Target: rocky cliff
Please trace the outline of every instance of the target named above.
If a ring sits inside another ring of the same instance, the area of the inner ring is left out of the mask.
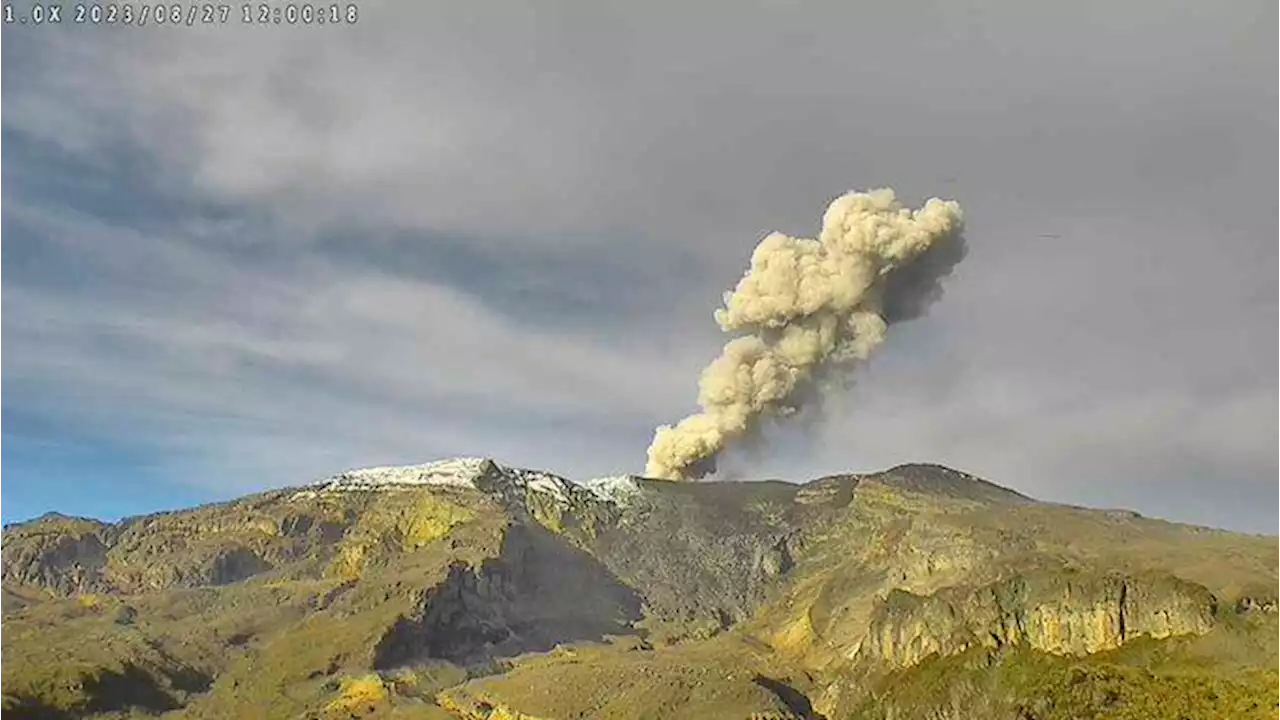
[[[1019,575],[978,588],[949,587],[927,597],[896,589],[875,605],[865,642],[857,650],[858,657],[878,661],[894,667],[910,667],[933,655],[955,655],[976,646],[996,648],[1008,645],[1020,645],[1055,654],[1086,655],[1116,648],[1137,637],[1165,638],[1177,635],[1203,635],[1211,630],[1217,610],[1215,597],[1203,587],[1168,575],[1127,577],[1116,575],[1087,575],[1070,569]]]

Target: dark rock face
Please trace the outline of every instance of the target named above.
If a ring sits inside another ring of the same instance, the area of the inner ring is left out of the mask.
[[[465,665],[479,663],[493,658],[549,649],[559,644],[633,632],[631,625],[641,617],[641,599],[635,591],[621,583],[592,556],[568,546],[540,526],[512,525],[506,531],[499,555],[475,565],[454,562],[443,581],[424,592],[418,608],[411,616],[401,617],[376,646],[374,667],[385,668],[428,659],[442,659]]]
[[[122,593],[150,592],[173,587],[195,587],[225,585],[247,579],[327,547],[340,540],[352,520],[339,516],[322,518],[295,510],[282,502],[282,493],[270,493],[236,502],[124,520],[114,524],[50,514],[29,522],[6,527],[3,549],[4,581],[45,588],[63,596],[93,592]]]
[[[4,709],[15,717],[67,720],[93,714],[143,711],[148,714],[157,714],[183,707],[182,699],[189,694],[208,691],[213,678],[188,668],[157,669],[126,663],[120,668],[101,671],[84,678],[81,685],[84,700],[73,710],[52,706],[39,698],[20,694],[6,697]]]
[[[657,620],[723,629],[749,616],[763,601],[770,590],[794,565],[791,543],[797,531],[782,515],[797,491],[797,486],[781,483],[682,485],[659,483],[644,500],[628,507],[616,524],[603,531],[586,547],[617,575],[643,594],[648,614]]]
[[[11,542],[8,536],[3,546],[4,579],[52,590],[63,595],[99,591],[108,585],[104,576],[108,547],[107,525],[98,522],[54,516],[45,516],[29,524],[31,528],[19,542]]]
[[[512,636],[503,614],[512,601],[511,592],[500,579],[501,574],[496,565],[486,565],[475,571],[468,565],[459,563],[451,566],[447,577],[442,583],[426,592],[420,614],[415,617],[401,617],[379,642],[375,651],[374,668],[391,668],[420,659],[440,659],[465,663]]]
[[[214,555],[206,570],[200,574],[200,579],[205,581],[197,584],[224,585],[240,581],[271,569],[272,565],[247,548],[234,548]]]

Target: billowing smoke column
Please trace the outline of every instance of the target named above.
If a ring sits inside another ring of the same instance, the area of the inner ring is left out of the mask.
[[[789,415],[820,389],[819,381],[834,371],[846,371],[869,356],[884,340],[888,325],[918,316],[941,294],[940,282],[965,255],[961,210],[957,202],[931,199],[915,212],[903,207],[889,188],[863,193],[851,192],[833,201],[825,213],[818,239],[795,238],[776,232],[764,237],[752,255],[750,268],[714,316],[724,332],[739,333],[702,372],[698,391],[701,411],[672,426],[659,427],[648,450],[646,476],[676,480],[696,479],[714,471],[716,458],[731,441],[755,431],[762,419]]]

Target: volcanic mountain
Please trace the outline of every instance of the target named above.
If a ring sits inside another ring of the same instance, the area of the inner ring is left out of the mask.
[[[415,466],[350,471],[307,486],[272,490],[229,502],[109,522],[51,514],[3,530],[3,685],[5,717],[22,718],[610,718],[992,718],[1275,718],[1277,706],[1277,540],[1149,519],[1127,511],[1088,509],[1041,502],[970,475],[935,465],[905,465],[878,473],[836,475],[798,484],[777,481],[680,483],[625,476],[576,483],[552,474],[466,458]]]

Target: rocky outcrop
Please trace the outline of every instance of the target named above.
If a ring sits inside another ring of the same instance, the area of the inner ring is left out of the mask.
[[[274,517],[289,509],[275,504],[264,513],[247,501],[202,507],[190,511],[131,518],[111,524],[53,514],[4,528],[4,581],[10,585],[42,588],[61,596],[101,592],[130,594],[176,587],[216,586],[237,582],[298,558],[310,547],[325,547],[335,539],[333,523],[297,515]]]
[[[858,649],[855,657],[893,667],[911,667],[932,654],[951,655],[975,646],[1023,645],[1053,654],[1080,655],[1116,648],[1138,635],[1161,638],[1185,634],[1204,634],[1211,628],[1217,610],[1215,597],[1202,587],[1167,575],[1130,576],[1094,575],[1061,569],[1020,575],[976,589],[951,587],[926,597],[895,589],[875,608],[866,638]]]
[[[1016,505],[1031,504],[1035,501],[1019,493],[960,471],[934,464],[906,464],[864,477],[899,490],[928,495],[937,498],[992,504],[1012,504]]]
[[[101,591],[110,585],[104,577],[109,539],[107,523],[49,513],[28,523],[6,528],[3,549],[4,580],[47,589],[61,595]]]
[[[790,505],[798,487],[783,483],[700,485],[651,481],[644,495],[633,499],[614,522],[601,528],[584,546],[615,574],[644,596],[648,620],[677,635],[689,632],[703,635],[720,631],[748,617],[794,567],[796,531],[773,515],[772,507]]]
[[[549,650],[557,644],[585,640],[601,640],[604,636],[632,632],[631,624],[641,617],[641,600],[635,592],[618,581],[591,556],[573,548],[537,525],[515,524],[507,527],[498,556],[473,564],[454,562],[443,581],[424,591],[415,613],[401,617],[378,643],[373,660],[376,668],[389,668],[411,662],[436,659],[469,665],[527,652]]]

